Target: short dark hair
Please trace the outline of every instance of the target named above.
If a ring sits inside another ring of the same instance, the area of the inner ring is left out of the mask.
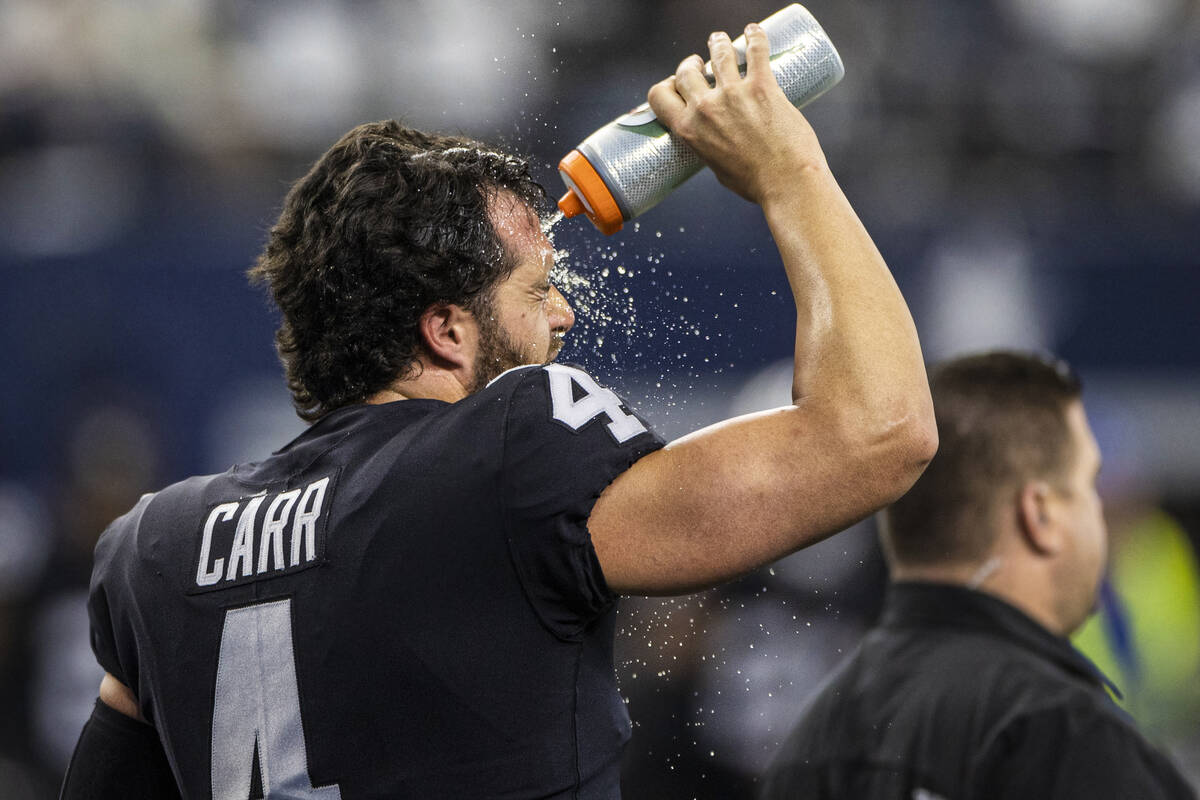
[[[423,133],[391,120],[360,125],[342,136],[290,190],[264,250],[249,273],[252,282],[266,284],[283,317],[275,339],[296,409],[301,418],[312,421],[339,407],[364,400],[399,377],[414,376],[421,350],[418,321],[425,310],[436,303],[459,304],[478,314],[488,306],[491,290],[515,268],[493,225],[489,209],[497,194],[508,191],[540,214],[546,193],[530,176],[528,161],[463,137]]]
[[[940,442],[937,454],[909,492],[885,510],[881,530],[882,543],[889,560],[904,564],[927,564],[977,561],[989,552],[994,537],[986,522],[993,507],[1014,495],[1026,481],[1040,479],[1057,482],[1065,478],[1075,455],[1066,414],[1067,408],[1081,397],[1082,383],[1065,362],[1038,354],[1006,351],[995,351],[952,359],[930,370],[930,385]]]

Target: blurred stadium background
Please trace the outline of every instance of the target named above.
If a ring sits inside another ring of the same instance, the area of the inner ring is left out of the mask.
[[[556,160],[593,129],[643,100],[645,90],[719,28],[736,30],[775,11],[782,2],[358,0],[258,3],[241,0],[0,0],[0,290],[2,434],[0,453],[0,785],[8,799],[52,797],[101,677],[88,648],[84,599],[95,537],[142,492],[275,449],[298,431],[271,345],[274,316],[244,279],[289,183],[346,128],[392,116],[418,126],[466,133],[532,156],[540,179],[557,196]],[[807,110],[845,189],[884,252],[914,310],[929,358],[998,345],[1054,350],[1079,368],[1105,460],[1103,481],[1114,554],[1102,610],[1080,640],[1128,692],[1127,708],[1200,786],[1200,313],[1200,4],[1193,0],[812,0],[810,4],[847,62],[846,80]],[[625,603],[618,666],[636,728],[625,773],[627,798],[745,797],[808,693],[873,618],[884,580],[871,521],[736,583],[693,598]],[[563,354],[624,392],[669,438],[737,412],[786,403],[792,317],[776,255],[755,207],[726,193],[706,171],[617,237],[605,238],[579,219],[557,225],[567,287],[581,319]]]

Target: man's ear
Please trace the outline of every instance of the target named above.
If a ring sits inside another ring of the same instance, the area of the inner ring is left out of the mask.
[[[476,343],[474,334],[477,324],[473,314],[456,304],[434,304],[424,311],[419,321],[419,335],[432,363],[444,369],[452,370],[473,365]]]
[[[1054,555],[1063,547],[1063,540],[1060,529],[1054,523],[1050,502],[1052,495],[1051,487],[1044,481],[1031,481],[1024,484],[1019,491],[1017,515],[1020,529],[1031,549],[1041,555]]]

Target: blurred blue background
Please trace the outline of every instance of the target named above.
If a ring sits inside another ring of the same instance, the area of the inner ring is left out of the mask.
[[[83,603],[95,537],[142,492],[267,453],[299,431],[272,347],[275,314],[244,278],[291,182],[348,127],[392,116],[419,127],[465,133],[529,156],[553,197],[562,192],[556,161],[595,128],[643,101],[645,91],[718,29],[737,30],[778,10],[778,0],[645,2],[362,0],[256,3],[239,0],[2,0],[0,7],[0,319],[5,343],[0,356],[0,779],[7,798],[52,797],[101,676],[88,648]],[[809,5],[845,59],[847,78],[806,110],[848,195],[876,239],[913,309],[929,360],[991,346],[1051,349],[1083,373],[1086,402],[1105,455],[1104,490],[1113,535],[1112,602],[1086,633],[1085,645],[1126,687],[1131,713],[1200,785],[1200,604],[1195,555],[1200,529],[1200,9],[1196,0],[978,0],[813,0]],[[619,669],[636,728],[626,764],[626,798],[745,797],[808,693],[873,619],[884,578],[871,521],[734,584],[692,598],[624,604]],[[581,319],[562,355],[621,390],[670,438],[732,414],[787,402],[793,314],[777,256],[758,211],[703,173],[611,239],[578,218],[555,226],[567,291]],[[1113,619],[1135,622],[1130,643],[1110,642]]]

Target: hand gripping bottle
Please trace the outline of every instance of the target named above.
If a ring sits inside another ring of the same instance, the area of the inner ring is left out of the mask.
[[[698,156],[663,127],[647,104],[643,104],[591,134],[559,162],[559,172],[569,191],[557,203],[565,218],[584,213],[605,235],[617,232],[623,224],[650,209],[703,166]],[[799,109],[835,85],[844,76],[843,62],[823,29],[809,11],[799,4],[791,4],[760,23],[768,35],[772,71],[788,99]],[[740,69],[744,75],[746,42],[744,35],[732,41]],[[705,74],[712,83],[711,63],[705,64]]]

